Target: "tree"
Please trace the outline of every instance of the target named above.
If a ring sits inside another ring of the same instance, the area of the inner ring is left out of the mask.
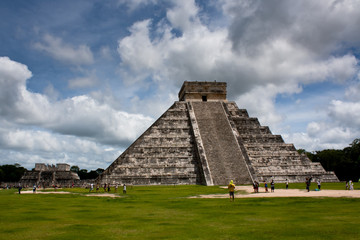
[[[87,177],[88,173],[87,174],[87,169],[82,169],[78,172],[78,176],[79,176],[81,180],[88,179]]]
[[[26,169],[19,164],[15,163],[17,164],[11,165],[4,165],[0,166],[0,181],[3,182],[15,182],[19,181],[24,174],[26,170]]]
[[[76,166],[71,166],[70,171],[77,173],[81,170],[80,169],[79,167],[75,165]]]
[[[96,172],[98,171],[92,170],[87,174],[87,179],[95,179],[100,175]]]
[[[334,171],[338,178],[343,181],[351,180],[356,181],[360,178],[360,139],[355,139],[350,145],[350,146],[343,149],[344,150],[327,149],[313,153],[305,152],[311,161],[316,162],[320,162],[326,171]]]

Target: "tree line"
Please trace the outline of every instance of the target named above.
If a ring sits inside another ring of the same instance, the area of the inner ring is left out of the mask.
[[[95,169],[97,170],[92,170],[88,172],[88,170],[86,169],[80,169],[78,166],[74,165],[76,166],[71,166],[70,171],[77,173],[81,180],[90,179],[95,179],[105,170],[101,168]]]
[[[323,151],[308,152],[303,149],[298,150],[299,153],[305,153],[312,162],[320,162],[326,171],[334,171],[336,175],[340,181],[346,181],[350,180],[354,181],[358,181],[360,177],[360,139],[355,139],[349,146],[341,150],[331,149],[321,150]]]

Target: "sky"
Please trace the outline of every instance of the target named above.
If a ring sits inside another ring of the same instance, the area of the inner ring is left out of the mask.
[[[265,1],[247,0],[172,0],[163,1],[159,0],[70,0],[52,1],[30,0],[25,1],[1,0],[0,5],[0,165],[17,163],[31,170],[38,163],[66,163],[85,169],[107,168],[114,160],[178,99],[177,94],[184,81],[211,81],[228,82],[228,100],[235,101],[240,109],[247,109],[251,117],[257,117],[263,126],[268,126],[273,134],[281,134],[286,142],[311,152],[326,149],[343,149],[360,136],[360,0],[302,0],[269,0]]]

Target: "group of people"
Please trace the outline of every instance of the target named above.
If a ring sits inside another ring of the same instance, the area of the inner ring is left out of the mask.
[[[103,187],[104,191],[105,192],[109,192],[111,191],[110,184],[106,184],[106,182]],[[92,192],[94,189],[94,184],[92,183],[91,182],[89,192]],[[126,188],[127,190],[126,184],[123,184],[123,193],[126,194]],[[96,192],[98,192],[100,187],[98,183],[96,186]],[[115,190],[114,192],[116,193],[118,188],[118,184],[115,184]]]
[[[353,180],[350,180],[346,182],[346,190],[354,190],[354,186],[352,185],[354,185],[352,181]]]
[[[306,183],[306,189],[309,193],[311,184],[312,178],[313,177],[310,177],[306,178],[305,185]],[[320,191],[321,189],[321,181],[322,180],[318,179],[316,181],[318,188],[317,187],[316,191]]]
[[[254,193],[258,193],[259,191],[259,186],[260,186],[259,182],[255,181],[254,181],[253,185],[254,191]],[[271,191],[272,192],[274,192],[275,188],[275,183],[273,179],[272,179],[270,183]],[[268,188],[268,184],[265,180],[264,182],[264,186],[266,194],[268,191],[269,193]]]
[[[230,201],[234,201],[234,196],[235,188],[236,188],[234,183],[233,180],[231,180],[228,186],[229,193],[230,199]],[[258,193],[259,192],[259,188],[260,184],[258,181],[254,181],[253,183],[254,193]],[[275,183],[273,179],[272,179],[270,184],[271,188],[271,192],[274,192],[275,187]],[[264,182],[265,192],[268,192],[268,185],[266,181]],[[286,183],[286,187],[288,187],[288,180]]]

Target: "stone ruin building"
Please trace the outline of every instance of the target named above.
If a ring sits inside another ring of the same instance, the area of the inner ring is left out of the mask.
[[[60,163],[55,165],[47,165],[43,163],[36,163],[35,168],[31,171],[26,171],[24,175],[20,180],[20,184],[24,186],[32,186],[35,184],[42,187],[50,187],[55,185],[60,186],[70,186],[77,183],[80,179],[77,173],[70,171],[70,165],[64,163]]]
[[[225,82],[191,82],[185,81],[179,93],[179,99],[161,116],[100,175],[96,181],[100,184],[131,184],[135,185],[180,184],[227,185],[231,179],[237,184],[250,184],[256,181],[260,182],[273,180],[277,182],[283,182],[287,179],[291,182],[304,182],[307,177],[319,178],[325,182],[334,182],[339,180],[333,172],[326,172],[320,163],[311,162],[306,155],[300,155],[292,144],[285,143],[281,136],[272,134],[268,126],[261,126],[257,118],[249,117],[246,109],[239,109],[235,102],[226,100],[227,91]]]

